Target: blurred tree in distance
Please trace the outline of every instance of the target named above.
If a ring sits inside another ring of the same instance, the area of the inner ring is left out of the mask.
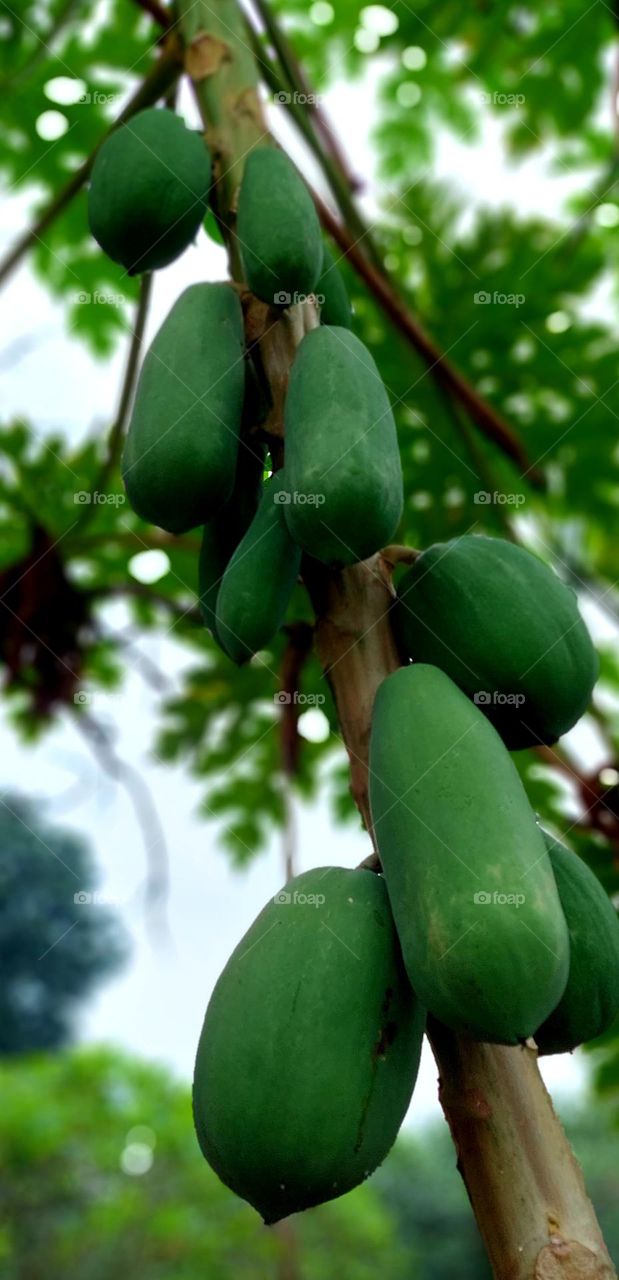
[[[71,1038],[77,1010],[96,985],[115,972],[127,955],[127,938],[112,908],[96,902],[96,871],[84,840],[46,820],[33,802],[8,794],[0,798],[0,1055],[6,1056],[59,1048]]]
[[[0,1113],[0,1267],[6,1280],[68,1274],[76,1280],[108,1280],[114,1273],[133,1273],[141,1280],[196,1280],[199,1275],[215,1280],[268,1280],[284,1273],[286,1238],[262,1226],[255,1212],[226,1189],[202,1160],[192,1135],[189,1092],[164,1070],[107,1049],[27,1058],[0,1065],[3,1106]],[[293,1218],[300,1280],[373,1280],[378,1273],[390,1280],[485,1280],[487,1267],[462,1184],[452,1175],[455,1158],[445,1125],[432,1124],[413,1136],[404,1132],[382,1168],[366,1184],[342,1198]],[[619,1228],[613,1206],[619,1195],[619,1173],[606,1110],[589,1110],[566,1116],[568,1132],[583,1166],[613,1259],[619,1258]]]

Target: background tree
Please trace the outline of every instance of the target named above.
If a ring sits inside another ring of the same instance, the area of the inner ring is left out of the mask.
[[[31,1051],[56,1049],[65,1044],[74,1032],[76,1012],[95,987],[115,972],[127,956],[127,939],[115,913],[97,900],[97,874],[87,846],[81,838],[47,820],[35,804],[20,797],[6,795],[0,799],[0,967],[3,976],[0,991],[0,1055],[15,1055]]]
[[[163,1070],[108,1051],[92,1052],[29,1060],[0,1068],[0,1084],[5,1102],[0,1121],[0,1201],[4,1226],[0,1242],[0,1255],[6,1280],[19,1280],[68,1271],[81,1280],[107,1280],[111,1274],[131,1271],[144,1280],[157,1280],[171,1272],[181,1280],[193,1280],[201,1273],[218,1278],[284,1275],[290,1254],[286,1232],[265,1231],[256,1214],[227,1190],[203,1162],[193,1137],[190,1094]],[[367,1186],[347,1197],[295,1220],[303,1280],[335,1280],[343,1271],[350,1280],[371,1280],[378,1268],[389,1280],[404,1280],[408,1272],[407,1250],[396,1239],[392,1217],[385,1203]]]
[[[3,1228],[0,1238],[0,1254],[5,1280],[23,1280],[68,1270],[78,1280],[107,1280],[112,1273],[130,1268],[144,1280],[159,1280],[171,1270],[183,1280],[205,1273],[216,1278],[284,1276],[289,1259],[287,1235],[264,1230],[255,1213],[220,1183],[199,1155],[191,1132],[189,1091],[162,1069],[106,1049],[5,1062],[0,1068],[3,1107],[0,1112],[0,1200]],[[413,1136],[403,1132],[384,1166],[362,1187],[337,1200],[293,1218],[297,1274],[301,1280],[370,1280],[378,1271],[389,1280],[404,1280],[413,1274],[420,1280],[482,1280],[489,1272],[461,1182],[454,1174],[454,1154],[445,1125],[431,1124]],[[619,1257],[619,1232],[615,1210],[619,1187],[615,1134],[607,1109],[566,1114],[568,1132],[581,1159],[613,1257]]]

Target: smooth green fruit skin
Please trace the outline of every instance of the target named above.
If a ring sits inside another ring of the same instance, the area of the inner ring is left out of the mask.
[[[229,286],[221,284],[199,284],[188,287],[177,301],[156,336],[144,360],[122,462],[123,477],[130,504],[140,517],[172,533],[183,533],[212,518],[230,497],[235,477],[244,388],[244,338],[242,312],[238,297]]]
[[[212,175],[210,154],[201,136],[187,128],[179,117],[169,110],[148,109],[138,114],[108,137],[97,154],[93,168],[88,199],[89,222],[91,233],[108,256],[125,267],[131,275],[166,266],[178,257],[195,237],[205,215]]]
[[[540,559],[523,549],[499,538],[464,536],[426,549],[401,579],[394,614],[395,627],[403,652],[414,660],[436,664],[471,698],[489,695],[477,703],[512,750],[555,741],[575,724],[588,706],[598,673],[598,660],[589,634],[579,612],[576,596]]]
[[[292,163],[284,153],[273,147],[266,146],[254,149],[247,158],[238,199],[237,231],[246,280],[250,289],[257,297],[270,304],[286,306],[295,301],[295,294],[308,295],[314,291],[322,267],[322,243],[320,225],[311,196]]]
[[[400,519],[403,503],[403,483],[395,424],[387,394],[373,358],[362,342],[348,330],[337,326],[323,326],[304,335],[291,369],[285,409],[286,471],[292,500],[285,508],[290,534],[312,557],[337,567],[365,559],[390,542]]]
[[[455,1030],[477,1039],[513,1044],[529,1037],[557,1004],[566,985],[569,959],[568,934],[545,844],[512,759],[490,723],[439,668],[416,664],[398,670],[380,685],[374,706],[370,755],[370,801],[375,833],[409,978],[420,1000],[437,1018]],[[519,904],[494,900],[494,895],[525,895]]]
[[[241,665],[270,643],[282,623],[299,573],[301,553],[289,534],[284,515],[285,506],[281,501],[287,487],[284,473],[280,471],[266,482],[257,512],[246,533],[238,545],[225,571],[217,599],[216,630],[221,644],[233,661]]]
[[[197,1053],[193,1094],[195,1126],[203,1154],[224,1183],[258,1210],[267,1223],[340,1196],[362,1182],[384,1160],[395,1139],[408,1106],[416,1078],[425,1018],[406,978],[383,879],[370,871],[325,867],[298,875],[265,907],[233,953],[217,983],[208,1007]]]
[[[216,602],[223,576],[232,555],[255,515],[261,497],[265,452],[263,446],[252,440],[240,441],[234,489],[229,500],[215,518],[204,527],[198,566],[198,601],[205,625],[217,640],[216,621]]]
[[[352,309],[344,281],[329,247],[324,243],[322,270],[316,288],[316,295],[323,298],[321,305],[320,315],[321,323],[350,329],[352,325]]]
[[[610,1027],[619,1011],[619,917],[603,886],[583,860],[560,842],[543,832],[569,932],[570,944],[570,964],[567,986],[557,1006],[534,1035],[540,1055],[568,1052],[600,1035]]]

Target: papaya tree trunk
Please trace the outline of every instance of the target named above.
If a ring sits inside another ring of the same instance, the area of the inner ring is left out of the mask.
[[[583,1183],[582,1175],[542,1081],[534,1048],[498,1046],[467,1041],[431,1020],[428,1032],[438,1066],[441,1102],[453,1136],[459,1166],[497,1280],[607,1280],[616,1275]],[[401,664],[389,620],[392,590],[389,560],[380,554],[337,573],[309,561],[303,565],[304,579],[316,613],[315,645],[336,703],[342,738],[350,760],[351,790],[368,833],[372,834],[368,797],[368,761],[371,715],[376,690],[383,679]],[[218,214],[224,227],[233,277],[242,286],[240,259],[235,234],[236,199],[245,156],[251,146],[269,137],[259,100],[257,73],[238,0],[179,0],[178,8],[185,45],[185,67],[193,83],[215,162]],[[311,303],[289,309],[281,320],[268,308],[244,297],[250,342],[257,344],[274,403],[270,421],[274,441],[281,444],[283,395],[295,345],[319,321]]]

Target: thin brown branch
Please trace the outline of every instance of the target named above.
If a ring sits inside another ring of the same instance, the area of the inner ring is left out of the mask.
[[[139,293],[135,318],[125,371],[120,392],[118,410],[108,437],[106,456],[101,467],[95,490],[100,493],[105,493],[111,477],[120,460],[123,441],[132,405],[138,375],[141,350],[152,289],[152,273],[148,272],[140,276]],[[94,503],[83,506],[80,517],[73,529],[73,534],[79,537],[86,526],[93,519],[97,509]]]
[[[156,102],[180,74],[182,67],[179,57],[179,43],[173,36],[166,44],[163,52],[110,129],[106,131],[98,144],[65,185],[45,207],[34,224],[26,230],[0,264],[0,285],[4,283],[25,256],[41,239],[47,229],[69,205],[88,180],[97,154],[102,144],[112,131],[127,121],[140,110]]]
[[[370,263],[345,227],[314,190],[313,197],[323,226],[333,238],[398,330],[424,360],[433,376],[457,398],[470,414],[480,431],[514,461],[531,484],[541,488],[545,483],[543,475],[529,460],[521,441],[489,403],[483,399],[469,382],[451,363],[435,342],[429,336],[396,293],[387,279]]]
[[[95,547],[107,544],[125,546],[134,550],[160,549],[164,550],[177,549],[199,554],[201,545],[200,538],[187,535],[177,535],[154,529],[150,531],[135,531],[129,530],[86,533],[73,540],[72,535],[67,535],[66,543],[70,546],[72,554],[82,551],[88,551]]]
[[[162,592],[158,592],[145,584],[137,582],[127,582],[119,585],[94,590],[91,594],[92,599],[99,601],[124,595],[141,599],[149,603],[164,607],[180,621],[192,622],[203,628],[203,621],[200,611],[197,606],[184,607],[168,597]]]
[[[133,3],[154,19],[164,30],[170,29],[174,24],[174,20],[172,14],[157,0],[133,0]]]
[[[101,478],[100,489],[104,489],[107,479],[119,461],[125,431],[133,400],[138,374],[141,351],[152,291],[153,277],[151,271],[140,276],[139,294],[134,324],[124,377],[121,389],[117,414],[108,439],[107,454]]]
[[[266,33],[278,58],[283,73],[286,78],[291,93],[300,93],[305,100],[301,104],[313,118],[316,128],[321,136],[323,143],[331,155],[335,164],[352,192],[358,191],[362,184],[352,171],[337,137],[318,101],[319,96],[314,91],[290,43],[266,0],[253,0],[253,4],[261,19]]]
[[[82,711],[75,714],[74,721],[104,771],[124,788],[131,799],[142,836],[147,866],[145,898],[146,919],[154,944],[171,941],[166,911],[166,906],[169,890],[169,861],[165,835],[149,788],[139,771],[116,754],[108,732],[92,715]]]

